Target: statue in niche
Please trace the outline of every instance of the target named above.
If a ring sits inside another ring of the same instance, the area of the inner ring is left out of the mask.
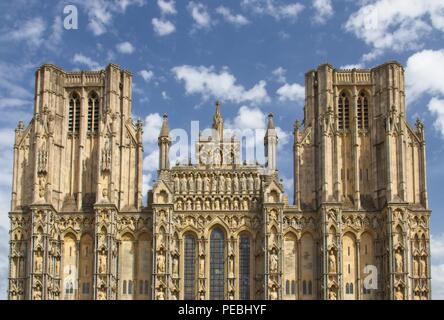
[[[211,210],[211,204],[209,199],[207,198],[206,197],[204,204],[205,211],[206,210]]]
[[[211,187],[212,187],[211,191],[212,193],[216,193],[217,192],[217,188],[218,180],[216,175],[213,175],[212,178],[212,182]]]
[[[417,256],[415,256],[413,260],[413,275],[415,276],[419,276],[419,261],[418,263],[419,257]]]
[[[161,249],[163,247],[164,241],[164,234],[162,230],[158,233],[156,244],[157,242],[157,250]]]
[[[182,193],[186,193],[187,191],[187,180],[185,174],[184,174],[181,179],[180,182],[180,190]]]
[[[195,210],[200,210],[202,209],[201,204],[201,200],[199,199],[197,199],[195,205]]]
[[[218,165],[217,166],[221,165],[222,161],[222,159],[220,151],[216,150],[218,151],[214,152],[213,161],[214,159],[214,165]]]
[[[397,273],[402,273],[403,271],[403,257],[402,253],[400,249],[397,249],[395,253],[395,269]]]
[[[278,256],[276,252],[277,251],[273,249],[270,254],[270,272],[275,273],[278,271]]]
[[[99,267],[98,269],[99,273],[106,273],[106,251],[103,249],[102,249],[99,254]]]
[[[248,190],[252,192],[253,190],[254,192],[254,179],[252,174],[251,173],[248,177]]]
[[[160,288],[156,296],[157,300],[165,300],[165,294],[163,288]]]
[[[226,188],[225,189],[227,193],[231,193],[232,185],[231,187],[232,181],[230,175],[228,175],[225,180],[225,184]]]
[[[101,163],[102,167],[102,171],[109,171],[111,168],[111,161],[112,157],[111,153],[111,149],[109,146],[109,141],[107,140],[105,140],[104,149],[103,147],[102,154]]]
[[[278,295],[277,290],[275,285],[272,285],[270,289],[270,291],[269,296],[270,300],[276,300],[278,299]]]
[[[35,272],[38,273],[42,272],[43,254],[41,250],[42,249],[38,249],[36,253],[35,260]]]
[[[39,197],[42,198],[45,196],[46,182],[45,176],[40,176],[38,181],[39,185],[39,189],[38,187],[39,193]]]
[[[230,202],[229,198],[225,198],[224,201],[224,210],[230,210]]]
[[[421,257],[420,262],[420,271],[421,277],[426,277],[427,273],[426,266],[426,257]]]
[[[192,210],[192,203],[191,199],[187,199],[186,204],[186,209],[188,210]]]
[[[225,191],[225,178],[222,174],[219,178],[219,192],[222,193]]]
[[[214,210],[220,210],[220,201],[219,199],[215,199],[214,204]]]
[[[329,272],[332,273],[336,273],[336,257],[334,251],[335,250],[330,250],[329,253],[329,259],[328,257],[329,265]]]
[[[337,295],[335,291],[336,290],[330,289],[329,294],[329,300],[337,300]]]
[[[261,187],[261,180],[259,176],[260,175],[256,175],[255,180],[255,189],[258,191],[260,191]]]
[[[40,286],[36,286],[38,287],[34,288],[34,292],[33,297],[34,300],[40,300],[42,299],[42,295],[41,288]]]
[[[194,180],[193,175],[189,175],[191,176],[188,179],[188,188],[189,192],[194,192]]]
[[[157,258],[157,262],[156,260],[157,266],[157,273],[164,273],[165,271],[165,257],[163,251],[162,251],[158,253]]]
[[[174,178],[174,185],[175,191],[176,193],[180,192],[180,180],[178,175],[177,174]]]
[[[403,300],[404,298],[404,296],[402,292],[401,287],[397,287],[396,290],[395,296],[395,300]]]
[[[177,200],[177,202],[176,206],[177,210],[183,210],[183,207],[182,200],[178,199],[180,200]]]
[[[241,179],[241,190],[244,192],[248,191],[247,190],[247,182],[246,178],[244,174],[242,174]]]
[[[175,255],[173,257],[172,266],[172,270],[173,276],[178,276],[179,272],[178,257],[179,256]]]
[[[257,209],[258,207],[257,199],[255,198],[253,198],[252,203],[252,205],[253,209]]]
[[[209,191],[210,193],[210,178],[206,175],[204,178],[204,192],[208,193]]]
[[[233,202],[233,210],[239,210],[239,201],[236,197]]]
[[[198,193],[202,192],[202,179],[200,175],[201,174],[198,174],[196,180],[196,190]]]
[[[233,186],[234,192],[237,192],[235,193],[239,192],[239,181],[237,175],[235,175],[233,179]]]
[[[229,277],[232,278],[234,278],[234,255],[229,255],[228,260]]]
[[[205,276],[205,257],[202,253],[199,258],[199,277],[204,278]]]
[[[249,207],[248,198],[243,198],[242,203],[242,210],[249,210]]]

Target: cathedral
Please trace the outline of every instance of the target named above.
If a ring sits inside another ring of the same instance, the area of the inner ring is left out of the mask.
[[[199,300],[370,300],[374,299],[421,300],[431,298],[429,209],[427,192],[424,126],[419,119],[413,127],[406,120],[404,69],[398,62],[389,62],[371,69],[339,70],[326,63],[305,74],[304,120],[294,122],[293,165],[293,202],[289,203],[279,176],[277,162],[279,141],[272,114],[268,118],[264,139],[264,164],[242,161],[241,139],[225,134],[220,104],[216,103],[211,135],[200,135],[195,144],[196,160],[170,165],[169,155],[172,142],[166,114],[158,137],[159,165],[157,178],[144,200],[142,190],[143,124],[132,119],[132,73],[112,64],[100,71],[66,71],[54,65],[44,64],[36,71],[34,113],[29,125],[19,122],[15,132],[13,174],[10,219],[8,298],[12,300]]]

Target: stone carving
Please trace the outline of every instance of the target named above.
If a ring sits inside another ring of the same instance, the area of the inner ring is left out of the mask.
[[[278,255],[275,249],[273,249],[270,253],[270,272],[275,273],[278,271]]]
[[[395,253],[395,269],[397,273],[402,273],[403,271],[403,255],[401,249],[397,249]]]
[[[336,267],[336,256],[334,250],[330,250],[329,252],[329,256],[328,260],[329,264],[329,272],[332,273],[336,273],[337,268]]]
[[[110,148],[108,140],[105,140],[105,142],[104,146],[102,150],[101,161],[101,168],[102,172],[106,172],[110,171],[111,167],[111,158],[112,160],[111,148]]]
[[[160,251],[159,253],[158,251],[156,264],[157,266],[157,273],[165,273],[165,256],[163,251]]]

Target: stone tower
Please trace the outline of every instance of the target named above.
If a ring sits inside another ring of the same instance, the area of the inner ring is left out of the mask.
[[[27,128],[20,122],[16,130],[14,149],[14,165],[11,210],[11,236],[9,298],[14,299],[57,299],[62,297],[99,298],[115,298],[117,258],[116,221],[118,212],[141,210],[142,201],[142,126],[140,121],[134,125],[131,118],[131,97],[132,74],[112,64],[104,70],[96,72],[67,72],[54,65],[43,65],[36,71],[35,102],[34,115]]]
[[[429,212],[426,187],[426,172],[425,145],[423,125],[419,120],[413,128],[406,120],[405,109],[404,69],[398,62],[389,62],[369,70],[337,70],[326,63],[305,74],[306,95],[304,111],[304,130],[297,121],[294,132],[294,176],[295,206],[302,211],[316,211],[321,219],[322,245],[320,249],[322,269],[321,298],[359,299],[376,298],[393,299],[430,298],[429,241]],[[369,291],[363,288],[367,265],[376,265],[378,273],[378,289]],[[329,259],[336,262],[339,268],[329,268]],[[368,251],[372,251],[373,257],[369,256]]]

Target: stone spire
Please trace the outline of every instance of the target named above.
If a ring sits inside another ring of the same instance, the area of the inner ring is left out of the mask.
[[[213,118],[213,121],[212,128],[216,130],[218,135],[218,137],[221,141],[223,138],[223,120],[220,109],[220,102],[218,101],[216,101],[216,105],[215,103],[216,109],[215,114]]]
[[[168,118],[167,114],[163,114],[163,121],[162,125],[158,139],[159,153],[159,170],[163,170],[168,169],[170,168],[169,157],[169,148],[171,144],[171,140],[169,134]]]
[[[267,168],[273,171],[277,169],[277,147],[278,139],[276,130],[274,125],[272,112],[268,116],[268,121],[267,128],[264,140],[265,152],[265,157],[267,161]]]
[[[163,118],[162,126],[160,131],[159,138],[162,137],[169,137],[169,132],[168,117],[166,113],[164,113]]]

